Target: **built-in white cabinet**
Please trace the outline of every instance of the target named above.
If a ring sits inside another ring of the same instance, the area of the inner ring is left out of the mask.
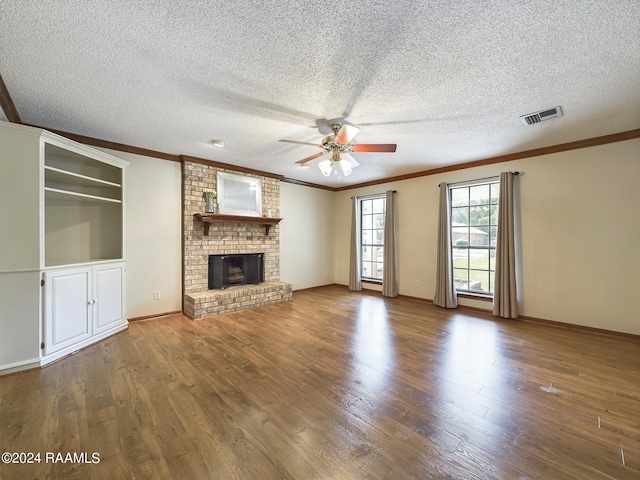
[[[44,273],[45,290],[44,327],[44,355],[50,355],[63,349],[86,340],[91,337],[91,297],[90,284],[91,268],[81,268],[80,269],[54,270]]]
[[[69,353],[83,345],[92,343],[97,336],[126,324],[124,308],[125,287],[125,263],[117,262],[79,268],[69,268],[44,271],[44,355],[49,356]]]
[[[126,270],[124,244],[124,170],[128,162],[44,130],[0,121],[0,373],[45,364],[116,332],[126,328],[124,287]]]
[[[125,268],[124,264],[115,264],[111,265],[104,265],[93,267],[92,272],[92,284],[91,288],[92,294],[91,302],[92,332],[95,335],[105,332],[126,322],[124,309],[125,299]]]

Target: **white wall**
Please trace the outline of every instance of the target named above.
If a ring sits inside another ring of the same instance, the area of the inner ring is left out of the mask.
[[[640,293],[640,255],[638,251],[640,236],[640,139],[556,154],[519,162],[513,167],[528,172],[521,180],[522,245],[523,258],[522,267],[523,309],[525,315],[629,333],[640,334],[640,309],[636,303]]]
[[[125,171],[125,251],[127,262],[127,288],[126,309],[127,319],[182,310],[181,263],[181,169],[180,163],[123,152],[104,149],[106,152],[132,163]],[[154,300],[153,291],[158,291],[160,296],[159,300]]]
[[[335,193],[335,249],[336,283],[348,284],[348,254],[351,196],[382,192],[389,189],[397,189],[397,206],[399,294],[432,299],[435,291],[435,279],[438,184],[443,181],[454,182],[495,175],[507,170],[524,172],[517,180],[519,195],[520,246],[519,297],[522,314],[532,317],[635,334],[640,334],[640,309],[636,303],[640,293],[640,256],[638,249],[640,228],[640,139],[627,141],[452,172]],[[461,304],[489,308],[488,303],[463,299]]]
[[[640,256],[637,251],[640,234],[639,215],[640,193],[640,139],[536,157],[340,192],[333,192],[281,182],[281,279],[300,289],[334,283],[347,284],[350,225],[350,197],[396,189],[399,261],[399,294],[432,300],[435,289],[436,238],[439,183],[460,181],[495,175],[506,170],[524,172],[518,179],[520,231],[519,297],[522,315],[640,335],[640,309],[633,304],[640,295]],[[132,163],[127,170],[126,244],[128,264],[127,314],[129,318],[181,310],[181,279],[180,167],[178,163],[118,152],[109,152]],[[489,308],[486,302],[463,299],[461,304]],[[161,300],[152,300],[156,290],[161,292]]]
[[[41,332],[39,319],[42,306],[40,289],[33,287],[38,285],[41,279],[40,272],[36,270],[17,273],[0,273],[0,374],[2,375],[26,368],[32,368],[39,365],[40,353]]]
[[[325,190],[281,182],[280,187],[280,212],[283,219],[280,224],[280,280],[294,284],[292,289],[297,290],[327,284],[335,283],[334,256],[334,223],[333,192]]]

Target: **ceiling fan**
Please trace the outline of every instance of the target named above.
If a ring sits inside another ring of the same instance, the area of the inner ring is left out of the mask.
[[[353,168],[360,164],[350,154],[350,152],[361,152],[365,153],[382,152],[392,153],[396,151],[397,144],[350,144],[351,141],[359,131],[360,128],[347,123],[336,123],[329,124],[333,134],[326,136],[322,139],[321,144],[317,144],[284,139],[279,141],[281,142],[305,145],[321,148],[322,152],[309,156],[295,163],[302,165],[317,158],[327,154],[331,155],[330,159],[326,159],[319,163],[319,167],[324,176],[329,176],[333,172],[347,176],[351,173]]]

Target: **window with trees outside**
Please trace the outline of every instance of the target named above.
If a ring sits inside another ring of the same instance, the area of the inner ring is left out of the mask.
[[[497,236],[498,203],[499,197],[499,181],[488,183],[474,184],[457,187],[450,187],[451,203],[451,238],[455,288],[458,292],[485,295],[493,295],[495,271],[495,252]]]
[[[361,276],[363,279],[378,280],[383,280],[383,266],[385,214],[386,200],[383,194],[381,197],[371,197],[360,199],[361,222],[360,220],[361,232]]]

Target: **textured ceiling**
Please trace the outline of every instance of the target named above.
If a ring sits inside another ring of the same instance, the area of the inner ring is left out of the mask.
[[[414,1],[290,0],[286,1],[106,0],[0,0],[0,71],[23,122],[173,154],[184,154],[276,173],[304,181],[332,186],[347,185],[640,128],[640,1],[606,1]],[[315,160],[309,169],[300,169],[294,162],[317,152],[313,147],[278,143],[279,138],[319,143],[318,119],[343,118],[362,128],[354,143],[398,143],[397,154],[353,154],[361,164],[348,178],[322,177]],[[522,126],[518,116],[561,104],[566,116],[529,127]],[[212,138],[226,141],[222,150],[211,145]]]

